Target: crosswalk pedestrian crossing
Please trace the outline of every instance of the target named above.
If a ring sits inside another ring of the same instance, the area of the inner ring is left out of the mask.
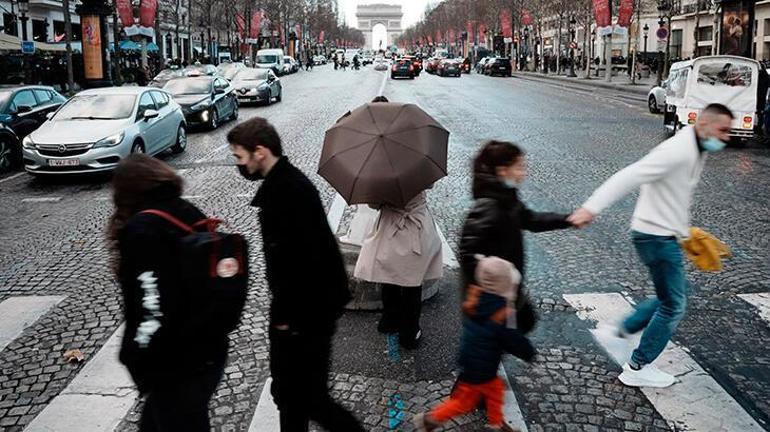
[[[690,356],[684,348],[671,341],[655,364],[662,370],[675,376],[678,380],[673,386],[665,389],[641,388],[642,392],[674,430],[686,430],[710,432],[725,431],[759,432],[765,430]],[[640,335],[624,339],[619,337],[616,330],[619,322],[633,310],[633,305],[618,293],[594,293],[588,294],[564,295],[565,300],[576,309],[580,319],[597,323],[591,331],[597,341],[620,366],[630,359],[632,351],[638,343]]]
[[[23,430],[27,432],[113,432],[134,405],[139,397],[127,372],[117,359],[123,327],[121,325],[76,376]],[[764,430],[690,355],[687,349],[671,342],[657,363],[660,368],[677,376],[677,384],[667,389],[640,389],[673,429],[710,432],[725,431],[759,432]],[[591,331],[597,341],[619,365],[627,360],[639,337],[626,340],[617,337],[609,330],[624,316],[632,310],[632,303],[619,293],[596,293],[592,294],[564,295],[565,300],[575,308],[579,318],[591,323]],[[0,351],[65,298],[61,296],[25,296],[9,298],[0,303]],[[278,431],[279,416],[270,394],[271,382],[269,378],[265,383],[247,431]],[[527,426],[513,390],[509,384],[506,389],[505,417],[511,424],[526,432]],[[760,317],[767,323],[770,293],[738,294],[739,298],[755,307]],[[501,376],[507,376],[501,365]]]

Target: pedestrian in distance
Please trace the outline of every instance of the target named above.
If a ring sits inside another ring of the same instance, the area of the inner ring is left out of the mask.
[[[567,220],[568,214],[536,212],[531,210],[519,199],[518,189],[527,176],[525,153],[513,143],[501,141],[489,141],[484,145],[473,162],[473,185],[472,190],[474,203],[466,218],[462,232],[459,250],[461,268],[464,281],[463,288],[477,283],[476,276],[477,255],[498,257],[512,263],[521,272],[523,280],[526,273],[524,265],[525,261],[523,239],[523,230],[538,232],[569,228],[573,226]],[[530,303],[522,280],[516,302],[520,324],[519,329],[526,333],[535,326],[535,312]]]
[[[271,392],[280,413],[281,432],[307,432],[310,418],[331,432],[354,432],[364,430],[355,417],[330,397],[327,384],[332,340],[338,319],[351,298],[348,277],[337,241],[329,226],[324,208],[317,190],[310,180],[283,155],[281,139],[272,125],[262,118],[255,117],[234,127],[226,136],[240,173],[247,181],[264,180],[251,203],[259,209],[267,281],[272,295],[269,320]]]
[[[207,331],[209,327],[222,328],[215,317],[201,313],[199,291],[201,285],[206,283],[205,277],[198,280],[186,278],[181,264],[173,258],[185,252],[181,242],[182,234],[175,225],[147,211],[159,211],[170,215],[183,225],[191,226],[207,218],[201,211],[181,197],[183,182],[173,169],[158,159],[142,154],[127,156],[117,167],[113,175],[113,195],[115,210],[108,225],[108,236],[113,254],[114,266],[122,293],[125,317],[125,328],[119,358],[128,369],[140,393],[146,397],[139,425],[140,432],[173,432],[177,431],[206,432],[210,431],[208,403],[222,377],[228,351],[227,331]]]
[[[511,263],[500,258],[478,256],[475,279],[479,285],[469,285],[463,307],[463,327],[459,358],[460,375],[449,399],[427,413],[415,416],[414,423],[418,431],[430,432],[451,419],[474,410],[482,399],[485,404],[488,424],[486,430],[512,432],[517,431],[505,422],[503,414],[505,385],[498,372],[503,353],[509,353],[529,362],[535,357],[535,351],[530,342],[517,327],[517,312],[515,307],[521,275]]]
[[[640,387],[668,387],[675,382],[675,377],[656,368],[653,364],[672,337],[685,313],[688,290],[680,241],[689,236],[690,208],[694,192],[706,162],[707,154],[721,151],[726,145],[734,116],[728,108],[720,104],[710,104],[701,112],[694,126],[685,127],[672,137],[657,146],[640,160],[618,172],[600,186],[584,204],[570,216],[570,222],[581,227],[592,223],[598,214],[634,190],[641,189],[631,223],[631,237],[638,255],[649,271],[655,288],[656,298],[646,300],[637,306],[635,312],[620,323],[617,334],[622,337],[644,330],[641,339],[619,377],[620,381],[629,386]]]

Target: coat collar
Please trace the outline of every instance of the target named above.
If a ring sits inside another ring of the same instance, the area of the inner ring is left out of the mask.
[[[267,177],[263,181],[254,198],[251,203],[251,206],[263,208],[269,196],[270,189],[272,188],[274,183],[282,178],[284,178],[289,171],[291,164],[286,156],[282,156],[268,173]]]
[[[495,176],[487,174],[478,174],[474,177],[473,186],[473,195],[474,199],[486,198],[490,198],[505,204],[512,204],[518,200],[518,190],[509,188],[507,187]]]

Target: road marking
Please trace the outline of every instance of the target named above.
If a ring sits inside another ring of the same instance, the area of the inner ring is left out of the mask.
[[[336,193],[331,206],[327,214],[327,219],[332,231],[336,236],[338,230],[346,207],[347,205],[345,201],[339,193]]]
[[[33,324],[59,302],[65,298],[65,296],[25,296],[21,297],[11,297],[0,303],[0,352],[16,338],[20,336],[26,328]]]
[[[502,363],[499,366],[499,373],[505,385],[505,390],[503,412],[504,418],[507,423],[513,427],[520,429],[521,432],[529,432],[521,410],[515,395],[512,390],[507,374]]]
[[[258,404],[249,427],[248,432],[257,432],[280,431],[280,418],[278,409],[273,400],[270,390],[272,383],[272,378],[267,378],[261,393]]]
[[[31,198],[25,198],[21,200],[22,202],[29,203],[39,203],[52,202],[56,202],[60,201],[63,197],[35,197]]]
[[[107,342],[74,378],[61,393],[52,400],[43,410],[23,431],[28,432],[80,431],[97,432],[110,432],[115,430],[118,425],[135,403],[139,393],[134,389],[133,382],[125,367],[117,361],[120,348],[124,325],[121,325],[110,337]]]
[[[686,351],[676,343],[670,342],[656,363],[663,370],[676,376],[678,381],[672,386],[666,389],[644,388],[640,389],[671,427],[677,430],[706,431],[712,432],[723,431],[760,432],[764,430]],[[589,294],[564,295],[565,300],[575,308],[580,319],[596,322],[597,326],[591,331],[597,341],[614,359],[620,365],[627,362],[641,335],[625,339],[618,338],[612,330],[618,322],[633,311],[632,305],[619,293],[593,293]]]
[[[738,297],[752,305],[757,308],[760,316],[766,323],[770,323],[770,293],[754,293],[752,294],[738,294]]]
[[[377,94],[378,96],[382,96],[384,92],[385,87],[387,82],[388,77],[388,73],[387,72],[383,74],[383,79],[379,90]]]
[[[185,195],[180,198],[187,200],[199,199],[203,199],[207,197],[204,196],[202,195]]]
[[[436,223],[436,228],[442,243],[442,253],[443,261],[444,265],[449,267],[453,269],[459,268],[459,263],[454,253],[448,243],[442,231],[437,222]]]
[[[27,173],[23,172],[19,172],[21,173],[18,173],[0,180],[0,183],[6,182],[19,177]]]

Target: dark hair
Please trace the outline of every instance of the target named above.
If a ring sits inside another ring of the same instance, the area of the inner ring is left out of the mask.
[[[484,144],[484,145],[474,160],[473,165],[473,170],[474,178],[480,175],[487,175],[496,176],[496,168],[499,167],[509,166],[517,161],[524,153],[518,146],[510,142],[491,140]]]
[[[115,269],[117,269],[118,257],[118,243],[119,233],[129,219],[141,210],[145,209],[152,203],[165,200],[169,200],[181,197],[183,186],[183,180],[170,166],[156,158],[142,154],[134,154],[128,156],[119,163],[113,174],[112,182],[114,211],[108,223],[107,234],[113,254]]]
[[[373,103],[386,102],[386,103],[390,101],[384,96],[380,95],[378,96],[376,96],[371,102]]]
[[[275,129],[266,119],[259,117],[255,117],[239,124],[229,131],[227,135],[227,139],[230,144],[238,145],[251,152],[256,151],[257,147],[260,146],[267,148],[274,156],[279,157],[283,156],[280,136]]]
[[[730,119],[735,119],[735,116],[729,108],[722,104],[716,103],[712,103],[707,106],[703,111],[704,114],[707,113],[715,115],[724,115],[730,117]]]

